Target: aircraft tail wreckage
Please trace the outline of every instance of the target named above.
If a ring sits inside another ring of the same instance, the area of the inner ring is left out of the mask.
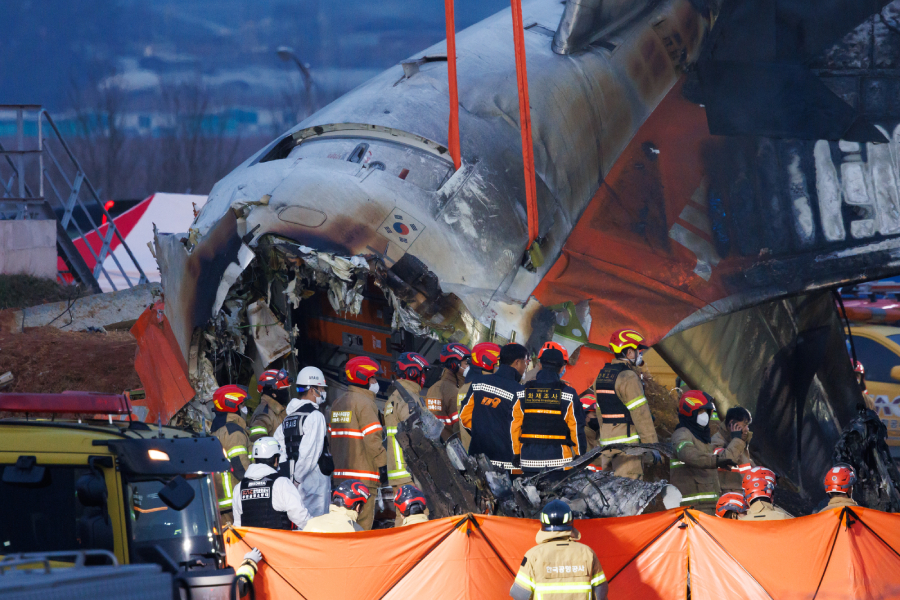
[[[348,357],[363,354],[379,359],[389,376],[396,351],[415,350],[432,357],[439,342],[520,341],[534,351],[550,338],[566,346],[571,358],[566,378],[583,390],[610,356],[604,349],[611,331],[631,326],[662,347],[677,371],[721,400],[755,409],[755,428],[772,428],[755,449],[768,460],[783,461],[784,477],[810,502],[824,458],[805,462],[812,452],[829,454],[856,401],[846,390],[852,374],[841,354],[829,301],[814,310],[835,357],[805,363],[795,354],[805,330],[791,296],[900,273],[900,34],[900,3],[827,1],[802,10],[795,3],[692,0],[574,3],[533,0],[523,5],[536,174],[540,253],[526,253],[528,235],[510,11],[503,11],[457,35],[462,165],[456,170],[447,150],[448,91],[445,46],[438,43],[338,99],[265,147],[219,182],[187,233],[156,236],[167,319],[189,368],[196,397],[187,410],[199,419],[216,385],[242,382],[266,367],[315,364],[336,379]],[[755,319],[727,321],[728,339],[714,319],[771,302],[782,302],[790,332],[768,344],[746,343],[770,318],[762,307]],[[805,370],[787,385],[766,368],[774,361],[783,372]],[[783,37],[785,22],[805,32],[796,39]],[[689,337],[669,343],[680,331]]]

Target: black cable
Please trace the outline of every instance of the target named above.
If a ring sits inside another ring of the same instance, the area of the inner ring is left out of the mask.
[[[856,367],[857,361],[857,354],[856,354],[852,331],[843,301],[841,295],[837,290],[833,290],[833,293],[840,307],[847,330],[847,337],[849,340],[854,369]]]

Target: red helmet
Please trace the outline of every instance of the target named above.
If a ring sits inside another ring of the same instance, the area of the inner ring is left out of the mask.
[[[854,372],[861,375],[865,376],[865,369],[862,363],[858,361],[856,361],[854,365]],[[851,361],[852,363],[852,358]]]
[[[394,497],[394,504],[397,510],[405,516],[408,516],[411,508],[416,505],[420,505],[423,513],[426,507],[426,500],[421,490],[409,483],[398,488]]]
[[[474,346],[472,352],[472,362],[476,367],[489,371],[493,370],[499,361],[499,356],[501,349],[499,345],[489,342],[482,342]]]
[[[463,360],[471,358],[471,353],[468,347],[462,344],[456,343],[448,343],[442,349],[439,358],[440,362],[445,364],[453,361],[457,361],[457,364]]]
[[[417,381],[423,378],[425,368],[429,366],[429,363],[425,357],[420,354],[413,352],[404,352],[398,359],[396,365],[396,370],[402,377],[411,381]]]
[[[774,472],[764,467],[755,467],[747,472],[742,481],[745,502],[749,503],[754,499],[760,497],[765,497],[771,500],[776,484],[776,476]]]
[[[249,395],[247,388],[244,386],[234,384],[230,384],[219,388],[215,391],[213,397],[215,410],[219,412],[232,413],[236,413]]]
[[[682,394],[678,406],[678,414],[687,417],[692,417],[702,410],[715,410],[711,397],[704,392],[697,390],[691,390]]]
[[[590,411],[597,411],[597,404],[596,395],[592,389],[589,389],[580,396],[580,400],[582,407],[585,412]]]
[[[567,350],[561,345],[557,343],[552,341],[548,341],[543,345],[538,353],[538,359],[545,350],[550,349],[554,349],[558,350],[562,353],[564,361],[568,364],[569,356]]]
[[[334,489],[332,493],[332,503],[336,504],[340,502],[345,508],[352,509],[359,503],[365,503],[368,499],[370,495],[370,490],[366,485],[357,480],[344,480],[338,485]]]
[[[722,495],[719,499],[716,506],[715,513],[717,517],[724,518],[727,511],[733,511],[741,514],[745,514],[749,507],[742,494],[735,492],[730,492]]]
[[[349,360],[345,367],[345,374],[347,379],[350,383],[359,385],[366,386],[371,378],[381,371],[380,365],[374,360],[365,356],[359,356]]]
[[[260,394],[265,390],[278,390],[290,387],[290,378],[288,373],[285,369],[275,370],[274,369],[265,371],[259,375],[257,389]]]
[[[649,348],[644,343],[645,339],[639,332],[629,329],[621,329],[612,334],[610,340],[610,347],[614,354],[620,354],[629,348],[640,350]]]
[[[857,480],[854,468],[846,463],[838,463],[825,474],[824,483],[826,493],[840,492],[849,495],[853,486]]]

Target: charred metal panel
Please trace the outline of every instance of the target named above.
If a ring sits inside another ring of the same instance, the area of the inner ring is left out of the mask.
[[[723,416],[727,409],[739,405],[749,409],[753,417],[750,451],[754,459],[779,473],[811,503],[808,509],[824,497],[821,478],[831,465],[832,452],[843,427],[854,418],[861,395],[847,356],[842,326],[834,306],[833,295],[823,292],[768,303],[719,318],[669,337],[654,347],[692,388],[702,389],[716,398],[719,414]]]

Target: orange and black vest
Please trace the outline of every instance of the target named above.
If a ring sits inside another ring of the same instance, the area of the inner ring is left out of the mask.
[[[630,413],[626,406],[618,396],[615,389],[615,383],[620,373],[628,369],[626,365],[619,363],[608,363],[597,376],[595,388],[598,412],[602,415],[602,423],[609,424],[633,424]]]
[[[546,444],[568,446],[576,445],[571,437],[565,414],[568,406],[562,399],[562,393],[566,386],[561,382],[557,381],[552,383],[532,381],[525,385],[525,394],[523,399],[520,403],[523,413],[523,418],[520,436],[520,442],[524,444]]]

